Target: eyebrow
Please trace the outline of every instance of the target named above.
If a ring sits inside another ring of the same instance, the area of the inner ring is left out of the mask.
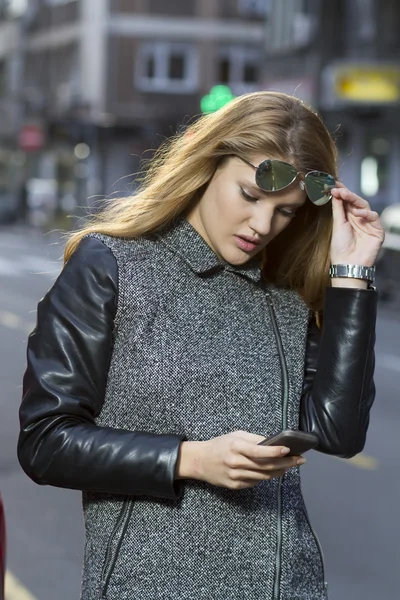
[[[250,188],[253,193],[257,193],[259,194],[261,193],[264,197],[268,197],[269,192],[264,191],[255,184],[248,181],[244,181],[243,183],[246,187]],[[282,204],[282,205],[295,207],[299,207],[303,206],[305,202],[301,201],[302,202],[296,202],[290,203],[292,202]]]

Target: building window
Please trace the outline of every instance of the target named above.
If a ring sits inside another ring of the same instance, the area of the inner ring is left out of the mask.
[[[376,34],[376,25],[375,2],[372,0],[356,0],[355,5],[352,7],[354,12],[354,17],[352,20],[352,31],[355,30],[356,34],[360,41],[367,43],[372,43]]]
[[[155,66],[155,57],[151,55],[150,55],[146,57],[145,66],[145,78],[148,80],[152,80],[156,77]]]
[[[231,80],[230,73],[230,62],[228,57],[220,57],[218,64],[218,82],[224,84],[229,84],[230,80]]]
[[[45,3],[48,5],[62,5],[77,1],[79,0],[45,0]]]
[[[270,11],[272,7],[272,0],[238,0],[238,11],[241,16],[246,17],[265,17]]]
[[[251,61],[249,62],[245,62],[243,66],[243,82],[246,84],[256,84],[258,81],[258,68],[256,64]]]
[[[165,42],[144,42],[139,49],[137,57],[135,82],[137,87],[143,91],[166,92],[192,92],[197,89],[198,81],[198,63],[197,50],[194,45],[185,43]]]
[[[185,60],[183,54],[178,52],[176,53],[171,53],[168,63],[168,78],[171,80],[182,81],[185,77]]]
[[[266,44],[268,52],[282,52],[293,51],[298,48],[306,47],[313,41],[318,30],[318,17],[314,9],[314,3],[310,0],[286,0],[286,1],[275,2],[273,9],[269,14],[266,23]]]
[[[254,91],[258,88],[260,73],[261,52],[255,48],[249,48],[238,46],[228,46],[220,49],[217,67],[217,83],[227,85],[232,89],[233,93],[238,94]]]
[[[175,0],[171,1],[165,0],[147,0],[147,9],[149,14],[153,16],[160,15],[165,15],[171,17],[181,17],[194,16],[196,13],[196,0]],[[135,3],[131,0],[131,4]]]
[[[27,11],[28,5],[28,0],[6,0],[3,2],[4,6],[4,9],[9,17],[19,17],[23,15]],[[0,7],[2,7],[2,3],[0,2]]]
[[[367,196],[373,209],[379,212],[383,209],[387,202],[388,194],[392,149],[390,139],[381,134],[376,134],[372,131],[366,134],[363,146],[363,157],[361,163],[361,170],[360,187],[362,195]]]

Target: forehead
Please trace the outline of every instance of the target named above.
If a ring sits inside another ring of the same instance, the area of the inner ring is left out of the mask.
[[[232,157],[230,164],[230,170],[229,175],[239,179],[241,183],[247,185],[250,191],[254,192],[277,202],[280,203],[284,197],[285,202],[294,203],[301,205],[305,202],[307,195],[305,191],[301,190],[297,180],[291,185],[280,191],[272,192],[265,192],[258,187],[255,180],[256,170],[238,157]],[[263,154],[252,154],[245,158],[256,167],[262,162],[267,159],[273,159],[291,163],[284,157],[280,156],[267,156]]]
[[[226,166],[230,167],[230,170],[235,171],[238,167],[242,167],[242,170],[247,171],[245,170],[255,173],[258,166],[262,163],[267,160],[278,160],[282,162],[286,163],[298,170],[296,166],[293,161],[284,156],[261,154],[247,154],[242,156],[237,155],[232,155],[227,162]]]
[[[294,162],[287,157],[283,155],[269,154],[262,153],[258,154],[259,153],[255,154],[252,154],[247,157],[247,155],[245,158],[254,165],[257,166],[264,161],[268,159],[271,160],[278,160],[291,164]]]

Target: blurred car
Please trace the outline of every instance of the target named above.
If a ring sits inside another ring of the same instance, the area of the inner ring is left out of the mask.
[[[6,557],[6,537],[5,524],[4,509],[1,496],[0,494],[0,600],[4,600],[4,585],[5,579]]]

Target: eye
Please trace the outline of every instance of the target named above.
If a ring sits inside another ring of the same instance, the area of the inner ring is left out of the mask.
[[[260,199],[258,198],[254,197],[249,194],[241,187],[240,186],[240,190],[241,196],[247,201],[252,202],[256,202]]]
[[[240,191],[241,195],[246,201],[251,202],[258,202],[259,198],[253,196],[244,190],[244,188],[240,187]],[[287,218],[294,218],[296,215],[296,210],[292,211],[288,211],[284,209],[278,208],[278,212]]]
[[[283,209],[278,209],[279,212],[284,216],[290,218],[292,218],[296,216],[296,211],[287,211]]]

